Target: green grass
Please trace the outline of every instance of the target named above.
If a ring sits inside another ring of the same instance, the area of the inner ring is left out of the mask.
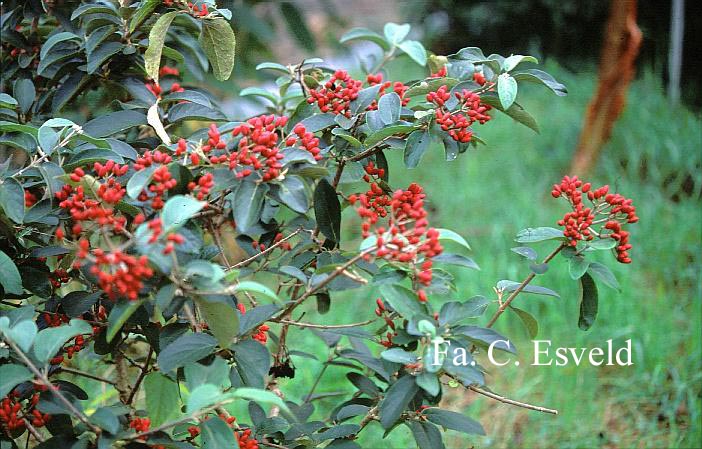
[[[493,390],[508,397],[560,410],[558,417],[516,408],[457,389],[444,396],[445,404],[464,411],[484,424],[489,436],[470,438],[450,431],[445,439],[448,448],[483,447],[593,447],[614,448],[637,447],[697,447],[702,445],[701,415],[700,270],[702,210],[700,206],[701,149],[700,118],[681,108],[671,110],[652,76],[635,82],[629,93],[627,108],[591,179],[596,184],[608,183],[634,199],[641,221],[632,227],[633,265],[618,265],[608,253],[597,258],[612,268],[623,286],[621,294],[602,285],[597,323],[586,333],[578,329],[578,288],[560,257],[534,282],[559,291],[561,300],[525,295],[514,304],[536,315],[540,329],[538,338],[553,340],[554,346],[583,347],[604,346],[607,339],[613,338],[616,346],[631,338],[634,367],[557,367],[531,366],[532,349],[520,321],[506,313],[496,327],[515,342],[520,351],[521,367],[491,367],[486,380]],[[542,134],[537,134],[502,115],[477,130],[489,145],[463,155],[455,162],[445,162],[438,148],[426,155],[419,169],[408,171],[402,165],[402,154],[389,154],[391,183],[397,188],[415,180],[427,188],[433,225],[454,229],[469,240],[481,271],[454,271],[459,291],[451,296],[462,300],[479,293],[493,298],[492,287],[500,279],[522,280],[529,268],[510,250],[516,231],[529,226],[552,226],[565,211],[564,204],[549,197],[550,186],[565,174],[582,122],[583,112],[595,85],[592,74],[571,75],[555,67],[549,67],[569,87],[570,95],[560,99],[537,87],[525,89],[520,100],[539,120]],[[372,315],[374,297],[368,288],[335,298],[329,317],[320,317],[311,309],[305,319],[314,322],[352,322]],[[401,426],[384,441],[378,425],[360,440],[363,447],[401,448],[414,446],[407,429]],[[297,374],[283,389],[305,395],[311,378],[321,370],[319,363],[296,357]],[[317,388],[318,392],[350,391],[341,369],[330,367]],[[311,332],[295,330],[292,337],[322,358],[326,357],[325,348]],[[536,247],[542,258],[553,246],[546,243]],[[321,400],[326,408],[335,404],[335,398]],[[342,231],[351,238],[356,232],[350,226]],[[690,179],[695,183],[692,195],[679,192],[690,189]],[[448,298],[432,298],[437,304]]]

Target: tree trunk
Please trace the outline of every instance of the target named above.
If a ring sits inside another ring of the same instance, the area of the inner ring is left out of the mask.
[[[585,121],[571,165],[571,173],[582,175],[591,170],[595,164],[603,146],[609,138],[615,122],[624,108],[627,88],[635,74],[635,61],[638,54],[642,38],[642,34],[636,23],[637,0],[611,0],[610,13],[606,28],[599,68],[597,89],[588,106]]]
[[[671,7],[670,41],[668,57],[668,73],[669,77],[668,84],[668,93],[669,101],[673,104],[678,104],[680,97],[680,84],[683,48],[684,24],[684,0],[673,0]]]

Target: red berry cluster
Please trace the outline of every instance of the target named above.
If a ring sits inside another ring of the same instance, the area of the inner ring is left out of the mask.
[[[269,325],[262,324],[257,328],[255,333],[251,335],[253,339],[264,345],[267,343],[268,336],[267,333],[270,329]],[[246,312],[246,307],[241,303],[237,304],[238,309],[243,316]]]
[[[430,78],[439,78],[446,77],[447,75],[447,67],[448,66],[444,65],[436,72],[430,74]]]
[[[240,449],[259,449],[258,441],[254,438],[252,438],[251,433],[251,429],[246,429],[242,431],[235,432],[235,436]]]
[[[68,210],[74,223],[71,229],[73,235],[78,236],[82,233],[85,224],[94,224],[101,228],[110,227],[115,233],[122,233],[127,219],[123,216],[116,216],[114,208],[102,206],[103,204],[112,205],[119,203],[126,193],[126,189],[117,181],[115,177],[124,175],[128,169],[127,165],[121,166],[109,160],[104,166],[97,161],[93,166],[95,177],[99,184],[96,193],[98,198],[92,199],[87,197],[83,186],[86,174],[84,170],[79,167],[75,169],[70,176],[70,180],[80,184],[75,188],[68,184],[55,194],[61,208]],[[59,227],[56,236],[60,241],[63,237],[63,232]],[[92,180],[86,181],[87,185],[93,185]],[[101,184],[98,179],[106,179]]]
[[[322,112],[330,112],[337,115],[341,114],[347,117],[351,117],[350,107],[350,103],[358,97],[358,94],[362,87],[362,82],[354,79],[344,70],[337,70],[328,81],[316,89],[310,91],[310,97],[306,100],[310,104],[316,103]]]
[[[261,178],[264,182],[276,179],[280,176],[282,167],[280,160],[284,158],[284,154],[280,150],[279,142],[283,140],[287,147],[296,145],[312,154],[317,161],[321,159],[318,139],[301,124],[297,124],[290,135],[284,138],[284,128],[288,120],[286,116],[278,117],[271,115],[264,115],[250,119],[233,129],[232,136],[241,136],[236,149],[228,157],[230,169],[236,172],[236,176],[240,178],[249,176],[256,171],[260,172]]]
[[[205,3],[199,6],[191,2],[188,2],[188,6],[192,13],[192,15],[202,17],[207,16],[209,13],[207,4]]]
[[[402,106],[408,105],[410,98],[405,98],[405,93],[410,88],[403,83],[398,81],[394,82],[389,81],[383,82],[383,76],[381,72],[374,75],[372,74],[367,74],[367,83],[371,86],[379,84],[381,86],[379,92],[379,97],[383,96],[388,88],[392,87],[392,90],[400,97]],[[377,100],[374,100],[365,110],[376,110],[378,106]]]
[[[60,288],[62,284],[70,282],[71,277],[65,269],[56,268],[57,269],[49,273],[49,278],[50,282],[55,289]]]
[[[391,347],[393,343],[392,341],[393,337],[397,336],[396,326],[392,319],[390,318],[390,314],[387,310],[381,298],[376,299],[377,308],[375,310],[375,314],[379,317],[383,317],[390,330],[386,335],[386,340],[380,339],[379,343],[386,347]]]
[[[188,182],[188,190],[192,192],[196,196],[198,200],[204,200],[208,196],[210,191],[214,186],[214,178],[212,173],[208,172],[198,178],[196,183],[195,181]]]
[[[147,256],[143,255],[139,257],[130,255],[116,248],[106,252],[101,248],[94,248],[91,253],[88,240],[82,238],[79,242],[79,249],[77,256],[79,260],[87,259],[94,264],[90,267],[90,271],[98,280],[98,286],[113,300],[119,297],[125,297],[131,300],[136,300],[145,280],[153,276],[154,272],[149,266]]]
[[[470,141],[473,134],[469,127],[473,125],[476,121],[482,125],[492,118],[486,113],[491,110],[491,106],[481,103],[480,96],[470,91],[464,89],[460,92],[455,92],[454,95],[458,101],[458,107],[453,111],[448,110],[445,104],[451,97],[450,91],[445,84],[433,92],[427,93],[427,100],[437,106],[435,112],[437,124],[440,124],[442,130],[447,132],[456,142],[466,143]]]
[[[39,401],[39,394],[35,393],[30,397],[26,405],[26,410],[23,411],[23,405],[18,392],[13,391],[0,401],[0,426],[8,432],[23,430],[26,427],[24,419],[29,420],[33,427],[38,428],[45,426],[51,417],[50,415],[41,413],[36,407]]]
[[[351,204],[360,203],[356,211],[363,220],[362,227],[363,237],[366,238],[371,235],[371,228],[383,217],[388,217],[388,227],[378,226],[374,229],[377,250],[375,256],[389,260],[410,264],[415,270],[415,280],[419,285],[428,286],[432,279],[432,262],[431,258],[441,253],[443,249],[439,242],[439,232],[433,228],[428,228],[427,213],[424,207],[425,194],[420,186],[414,183],[409,186],[407,190],[397,190],[389,197],[374,181],[367,192],[349,197]],[[419,301],[426,302],[427,296],[423,289],[419,288],[417,293]],[[366,170],[369,175],[378,170],[369,165]]]
[[[629,232],[622,229],[624,224],[637,222],[636,209],[633,205],[633,201],[619,194],[609,192],[608,184],[593,190],[591,183],[584,183],[576,176],[565,176],[560,183],[554,185],[551,193],[554,198],[565,197],[569,202],[573,210],[565,214],[564,218],[558,221],[559,225],[565,227],[564,236],[568,238],[570,246],[575,247],[580,240],[592,241],[596,238],[601,239],[611,238],[617,241],[615,249],[617,253],[617,260],[622,263],[632,263],[628,253],[632,246],[629,242]],[[583,200],[584,194],[590,202],[592,207],[585,207]]]
[[[133,429],[138,433],[147,432],[150,428],[151,422],[149,418],[133,417],[129,423],[129,427]]]
[[[138,201],[146,201],[151,200],[151,207],[156,210],[162,209],[165,203],[163,199],[164,195],[170,190],[176,187],[178,181],[173,178],[166,164],[172,163],[172,157],[166,153],[157,150],[153,152],[147,150],[142,157],[137,158],[134,164],[135,170],[140,171],[156,163],[163,164],[154,171],[150,184],[147,189],[141,192],[138,197]]]
[[[28,190],[24,190],[24,197],[25,207],[28,208],[32,207],[38,201],[37,197],[33,193]]]

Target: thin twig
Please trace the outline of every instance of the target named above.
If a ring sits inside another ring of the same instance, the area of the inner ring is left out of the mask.
[[[301,232],[303,228],[300,228],[290,234],[279,241],[270,246],[264,250],[256,254],[225,269],[227,271],[244,267],[248,265],[258,258],[270,252],[295,236]]]
[[[351,328],[353,327],[364,326],[371,323],[376,320],[372,319],[361,322],[347,324],[333,325],[326,325],[309,323],[299,322],[291,320],[284,319],[276,320],[275,319],[270,321],[272,321],[284,324],[307,328],[328,329]]]
[[[127,400],[127,405],[131,404],[135,396],[139,389],[141,383],[149,371],[149,366],[151,362],[153,355],[153,348],[150,348],[147,358],[143,367],[140,372],[139,376],[136,380]]]
[[[59,371],[91,379],[105,383],[115,386],[118,384],[115,381],[96,375],[72,368],[62,366]]]
[[[478,387],[474,386],[469,386],[468,388],[473,391],[477,393],[501,402],[512,405],[528,409],[556,415],[558,415],[558,410],[544,407],[540,406],[537,406],[522,402],[513,400],[496,394],[482,389]]]
[[[522,282],[507,298],[499,307],[486,326],[488,328],[492,327],[496,321],[511,303],[524,289],[534,278],[536,274],[532,272]],[[542,263],[545,264],[552,260],[566,245],[562,242],[557,248],[546,257]]]
[[[80,411],[57,389],[53,385],[45,374],[41,372],[12,339],[8,338],[6,334],[4,337],[7,343],[40,382],[50,390],[63,405],[85,425],[98,435],[103,431],[98,427],[89,422],[88,418]]]
[[[285,309],[279,316],[283,317],[294,309],[306,299],[325,287],[346,270],[361,259],[376,249],[372,247],[361,252],[345,263],[337,268],[326,278],[318,284],[310,289],[309,289]]]
[[[26,427],[29,431],[39,443],[42,443],[46,441],[45,439],[31,423],[27,418],[23,418],[23,421]]]

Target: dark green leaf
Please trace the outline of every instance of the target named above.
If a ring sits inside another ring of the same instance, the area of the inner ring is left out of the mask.
[[[544,287],[532,285],[526,285],[521,291],[525,293],[531,293],[536,294],[556,297],[560,298],[560,295],[556,292],[550,289]],[[520,283],[514,281],[506,280],[502,280],[497,283],[497,288],[502,290],[506,292],[512,292],[519,287]]]
[[[13,96],[18,102],[21,113],[27,113],[36,99],[36,92],[34,84],[30,79],[23,78],[15,81],[13,92]]]
[[[531,243],[549,240],[563,240],[564,238],[563,231],[559,229],[548,227],[539,227],[535,228],[526,228],[518,233],[515,240],[519,243]]]
[[[0,205],[4,211],[7,217],[16,223],[21,224],[24,222],[25,211],[24,190],[21,184],[13,178],[5,178],[0,185]]]
[[[418,130],[411,133],[407,139],[404,152],[404,162],[406,167],[412,169],[417,167],[423,155],[429,147],[432,141],[432,138],[429,132],[425,130]]]
[[[581,330],[588,330],[593,325],[597,315],[598,309],[598,293],[596,285],[592,277],[587,272],[580,279],[580,311],[578,325]]]
[[[88,74],[93,74],[108,58],[121,51],[125,46],[119,42],[106,42],[98,47],[87,56],[87,68]]]
[[[94,137],[106,137],[136,126],[147,124],[146,115],[133,110],[123,110],[99,116],[85,124],[83,128],[86,133]]]
[[[248,339],[239,342],[230,348],[234,353],[234,358],[236,362],[236,368],[244,384],[251,387],[264,388],[265,377],[268,373],[271,365],[269,351],[265,346],[252,339]]]
[[[581,255],[577,255],[569,259],[569,273],[572,279],[575,280],[579,279],[588,269],[590,262],[586,258]]]
[[[432,407],[423,411],[423,415],[430,421],[445,428],[469,434],[485,435],[485,432],[481,424],[459,413]]]
[[[400,98],[398,94],[393,91],[382,96],[378,102],[378,109],[380,117],[384,124],[389,125],[399,121],[402,106]]]
[[[143,301],[120,300],[112,309],[108,317],[108,327],[106,331],[106,341],[109,343],[115,337],[122,327],[141,305]]]
[[[513,73],[512,76],[518,81],[524,81],[537,83],[541,83],[551,89],[556,95],[561,96],[567,95],[567,90],[565,86],[557,81],[549,74],[537,69],[529,69],[522,71]]]
[[[417,299],[416,293],[404,287],[397,285],[391,285],[385,284],[380,286],[380,292],[383,299],[388,302],[393,309],[399,314],[405,318],[409,319],[416,315],[424,313],[423,307]]]
[[[321,179],[318,183],[314,193],[314,209],[318,227],[324,236],[333,241],[339,243],[340,241],[341,213],[340,204],[335,190],[326,179]]]
[[[14,387],[26,381],[33,379],[35,377],[28,369],[21,365],[11,364],[0,365],[0,397],[6,397]]]
[[[237,230],[245,234],[250,231],[252,227],[258,223],[260,219],[266,192],[268,191],[268,186],[263,183],[248,182],[244,180],[239,186],[234,194],[233,203],[233,216],[236,223]]]
[[[210,329],[221,347],[228,347],[239,331],[239,321],[238,316],[231,304],[223,302],[216,302],[198,301],[198,307]]]
[[[204,207],[205,202],[199,201],[190,196],[181,195],[177,195],[170,198],[165,204],[161,214],[162,223],[165,232],[171,232],[181,227]]]
[[[314,51],[316,47],[314,37],[308,27],[300,10],[291,2],[286,2],[280,3],[281,13],[286,22],[289,31],[292,35],[302,47],[309,51]]]
[[[171,107],[168,114],[168,121],[172,123],[184,120],[224,121],[226,118],[220,111],[200,104],[192,103],[180,103]]]
[[[313,133],[335,125],[336,125],[335,118],[334,114],[326,113],[317,113],[319,114],[314,114],[306,118],[299,123],[305,127],[307,131]]]
[[[516,349],[512,343],[508,344],[504,342],[509,340],[499,333],[489,328],[485,328],[477,326],[464,325],[453,328],[453,333],[464,335],[473,341],[483,343],[488,346],[499,340],[502,340],[497,343],[495,343],[494,348],[504,350],[509,352],[516,353]]]
[[[212,417],[212,418],[202,422],[200,425],[202,449],[231,449],[236,442],[232,429],[220,417]]]
[[[413,376],[409,375],[405,375],[392,384],[386,392],[379,409],[379,416],[382,427],[387,430],[391,428],[401,416],[418,390],[418,387]]]
[[[174,369],[199,360],[207,356],[215,349],[217,342],[215,338],[207,334],[201,333],[189,333],[181,336],[164,348],[162,350],[157,359],[159,367],[162,372],[166,373]]]
[[[86,321],[79,319],[71,319],[68,325],[63,325],[58,327],[48,328],[43,330],[37,334],[34,344],[34,353],[37,359],[43,363],[48,362],[68,340],[78,335],[85,334],[92,334],[92,327]]]
[[[441,433],[436,426],[428,422],[420,421],[408,421],[407,424],[410,429],[419,449],[444,449],[445,447],[443,443]]]
[[[477,270],[481,270],[480,269],[476,262],[470,258],[462,255],[449,253],[443,253],[438,256],[432,258],[433,262],[444,263],[460,266]]]

